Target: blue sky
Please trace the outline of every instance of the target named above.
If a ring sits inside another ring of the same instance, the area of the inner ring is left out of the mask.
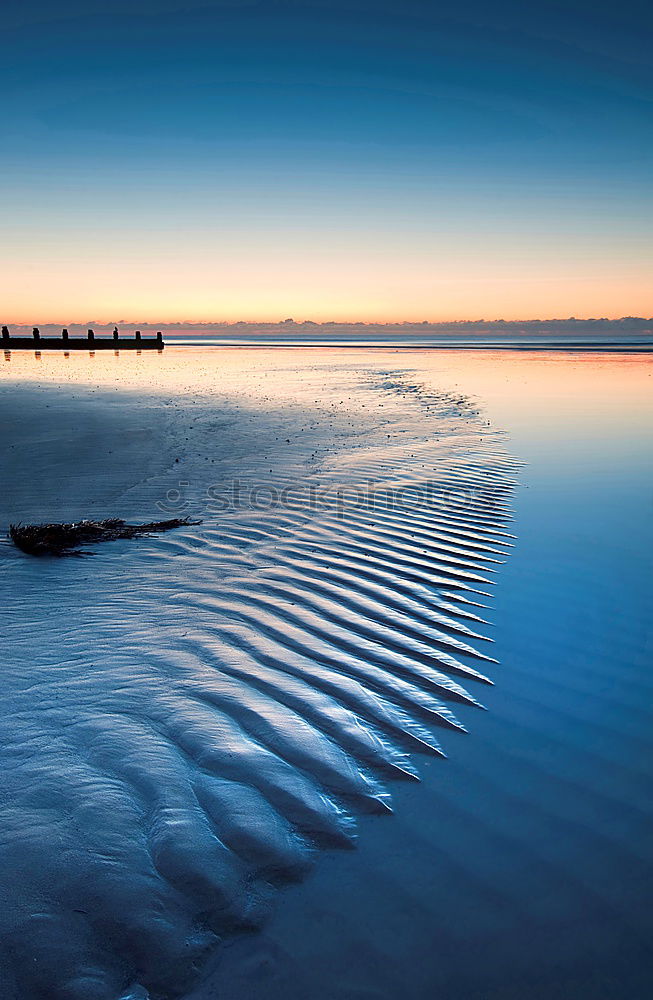
[[[478,315],[540,315],[548,302],[552,314],[607,315],[645,311],[651,272],[650,244],[653,113],[650,59],[652,15],[648,4],[399,3],[154,2],[4,3],[0,12],[3,39],[1,149],[4,297],[14,321],[37,308],[42,320],[83,318],[87,310],[143,318],[193,319],[278,318],[284,313],[322,319],[472,318]]]

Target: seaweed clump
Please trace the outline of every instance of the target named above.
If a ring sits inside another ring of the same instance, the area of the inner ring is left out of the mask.
[[[98,521],[84,520],[74,523],[53,523],[34,525],[11,524],[9,534],[15,545],[25,553],[37,556],[46,556],[89,555],[80,546],[101,542],[132,538],[167,531],[184,525],[201,523],[187,518],[150,522],[138,525],[129,524],[117,517]]]

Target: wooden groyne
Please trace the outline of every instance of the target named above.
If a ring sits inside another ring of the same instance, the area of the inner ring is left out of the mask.
[[[156,350],[161,351],[165,347],[162,334],[159,330],[155,337],[143,337],[138,329],[131,337],[120,336],[116,327],[111,336],[97,337],[92,329],[88,329],[86,336],[70,337],[67,328],[63,329],[60,337],[42,336],[38,327],[34,327],[32,337],[20,336],[22,337],[11,336],[9,328],[3,325],[0,343],[4,350],[59,350],[67,352],[73,350]]]

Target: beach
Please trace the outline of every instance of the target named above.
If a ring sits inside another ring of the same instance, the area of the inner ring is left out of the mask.
[[[2,810],[4,997],[107,998],[383,998],[492,1000],[644,997],[650,963],[646,893],[650,878],[651,651],[651,363],[647,355],[346,349],[240,349],[169,346],[161,356],[10,356],[1,371],[2,462],[6,473],[0,524],[117,516],[135,522],[182,516],[198,522],[161,537],[110,543],[83,559],[33,560],[2,540],[2,596],[8,664],[3,673],[2,764],[8,779]]]

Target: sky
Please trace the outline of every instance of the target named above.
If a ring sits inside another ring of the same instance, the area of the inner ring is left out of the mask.
[[[648,2],[542,2],[334,0],[225,0],[183,4],[175,0],[1,0],[2,51],[0,101],[0,310],[5,323],[81,322],[122,318],[153,322],[305,319],[374,322],[653,314],[653,6]]]

